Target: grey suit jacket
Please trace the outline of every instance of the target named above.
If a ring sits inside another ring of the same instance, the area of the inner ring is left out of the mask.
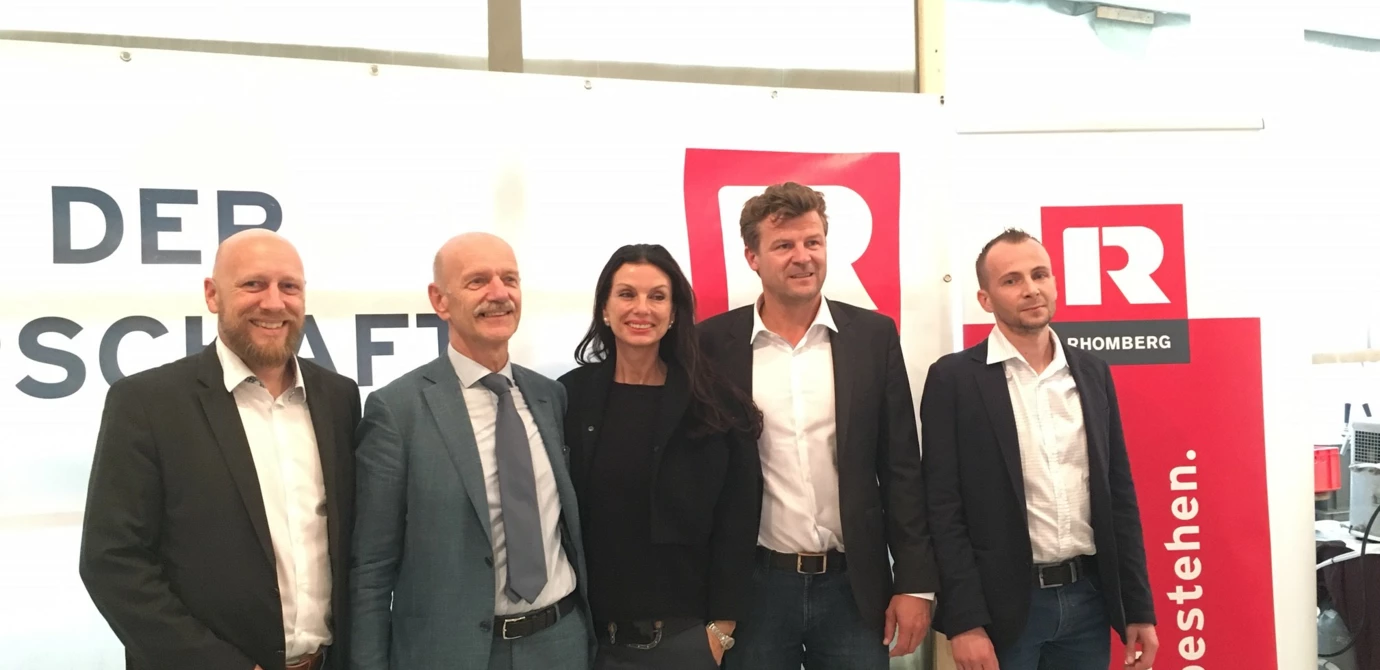
[[[492,644],[495,582],[488,506],[480,457],[457,376],[448,357],[442,356],[377,390],[368,397],[358,431],[355,545],[351,560],[352,668],[359,670],[458,668],[487,668]],[[548,453],[561,500],[563,548],[573,562],[584,608],[586,579],[576,497],[570,480],[562,421],[568,401],[563,385],[514,363],[513,376],[529,406]]]

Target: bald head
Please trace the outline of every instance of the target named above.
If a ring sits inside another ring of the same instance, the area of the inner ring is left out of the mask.
[[[436,254],[433,264],[433,281],[443,287],[447,286],[450,278],[463,271],[465,263],[493,259],[500,259],[509,262],[515,270],[517,264],[513,250],[507,242],[498,236],[484,232],[469,232],[452,237],[443,244]]]
[[[473,232],[459,235],[450,239],[438,250],[433,265],[434,281],[429,288],[429,296],[437,314],[449,324],[451,345],[460,353],[493,370],[499,370],[507,360],[507,343],[517,329],[521,311],[520,277],[514,251],[506,241],[489,233]]]
[[[285,238],[276,232],[261,228],[256,228],[237,233],[226,239],[218,246],[211,275],[214,280],[221,281],[237,273],[247,262],[262,256],[269,256],[278,264],[295,272],[300,277],[303,272],[301,259],[295,247]]]

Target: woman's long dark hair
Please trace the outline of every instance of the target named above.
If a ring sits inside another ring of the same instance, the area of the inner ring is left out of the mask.
[[[762,415],[750,397],[718,373],[701,351],[695,325],[695,297],[693,289],[676,261],[663,246],[655,244],[624,245],[612,254],[601,273],[596,285],[592,322],[586,334],[575,350],[575,359],[580,365],[596,364],[616,357],[616,339],[610,326],[603,322],[603,313],[611,292],[614,274],[625,264],[650,264],[660,269],[670,279],[673,325],[659,342],[659,357],[669,365],[679,365],[687,375],[691,394],[690,413],[697,421],[691,432],[697,435],[713,433],[736,432],[755,441],[762,431]]]

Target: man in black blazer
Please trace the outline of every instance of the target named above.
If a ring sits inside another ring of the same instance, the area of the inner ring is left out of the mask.
[[[228,238],[217,252],[213,274],[204,284],[206,304],[219,318],[217,341],[198,354],[118,380],[108,391],[95,451],[82,532],[79,570],[93,601],[124,646],[130,669],[265,670],[339,670],[347,667],[348,555],[353,518],[353,435],[361,411],[358,387],[352,380],[295,357],[305,318],[303,269],[296,250],[276,233],[253,229]]]
[[[701,327],[704,350],[738,386],[750,394],[764,414],[764,430],[758,445],[764,476],[754,611],[737,628],[735,647],[725,657],[726,667],[760,670],[810,668],[887,668],[889,657],[912,653],[926,633],[938,577],[928,530],[914,406],[895,321],[883,315],[822,297],[827,266],[827,222],[823,195],[805,186],[790,182],[772,186],[746,203],[740,221],[747,263],[760,276],[764,293],[756,303],[707,319]]]
[[[950,636],[954,660],[961,670],[1080,670],[1106,670],[1110,664],[1110,628],[1127,644],[1126,668],[1148,670],[1155,659],[1158,643],[1138,508],[1110,367],[1101,359],[1059,340],[1050,325],[1058,298],[1049,255],[1038,241],[1022,231],[1008,230],[987,244],[977,259],[978,299],[997,322],[988,340],[964,351],[944,356],[930,367],[922,397],[921,416],[925,480],[942,584],[934,628]]]

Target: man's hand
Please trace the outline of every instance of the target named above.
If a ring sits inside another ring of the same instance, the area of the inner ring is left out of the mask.
[[[891,658],[912,654],[925,636],[930,623],[932,602],[926,599],[906,594],[894,595],[886,612],[884,645],[891,645],[894,636],[896,644],[890,653]]]
[[[1129,624],[1127,630],[1124,666],[1129,670],[1148,670],[1153,666],[1159,645],[1157,634],[1153,625],[1149,624]],[[1141,647],[1141,653],[1138,660],[1136,654],[1136,646],[1138,642]]]
[[[952,655],[958,670],[999,670],[998,663],[993,646],[984,628],[979,627],[950,638],[950,643]]]

